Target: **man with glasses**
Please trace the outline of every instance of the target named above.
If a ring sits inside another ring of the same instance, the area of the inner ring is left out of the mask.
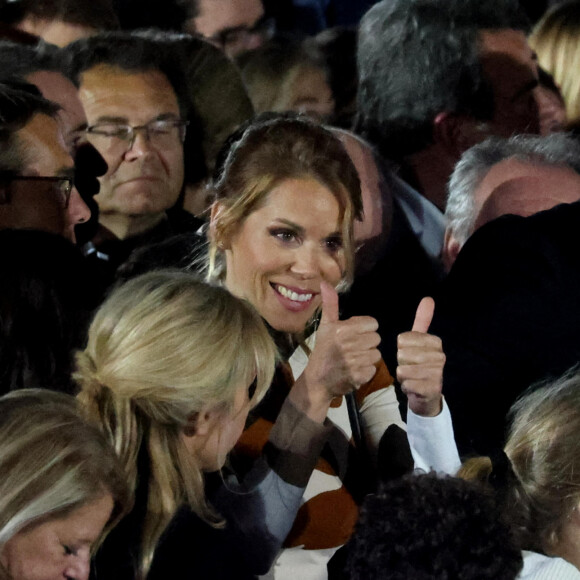
[[[123,33],[97,35],[70,45],[67,49],[71,58],[71,72],[79,82],[79,95],[87,116],[88,124],[86,136],[102,155],[109,166],[106,174],[99,178],[100,190],[95,199],[99,208],[99,230],[86,250],[106,262],[110,275],[134,248],[159,241],[173,234],[196,230],[201,223],[185,212],[176,210],[168,213],[178,200],[184,181],[184,160],[183,145],[187,124],[179,70],[172,68],[161,47],[155,42]]]
[[[210,42],[222,49],[228,57],[233,58],[245,52],[259,47],[267,40],[273,38],[275,31],[275,23],[273,18],[266,18],[262,0],[196,0],[197,16],[190,20],[187,25],[189,31],[200,35]]]
[[[103,175],[107,169],[106,163],[98,152],[84,137],[87,121],[78,93],[77,87],[65,76],[62,63],[62,51],[55,46],[44,44],[34,47],[8,42],[0,42],[0,69],[5,77],[17,77],[36,86],[45,98],[59,105],[58,117],[67,149],[75,161],[75,189],[73,189],[68,210],[73,225],[79,223],[77,217],[81,218],[82,227],[73,227],[71,234],[75,236],[78,244],[82,246],[93,235],[98,213],[93,197],[99,190],[98,176]],[[86,219],[88,205],[93,219]]]
[[[90,212],[73,186],[74,172],[74,162],[65,145],[61,127],[57,118],[58,106],[42,97],[40,92],[32,85],[17,81],[0,82],[0,229],[36,229],[62,235],[74,242],[74,226],[89,219]]]

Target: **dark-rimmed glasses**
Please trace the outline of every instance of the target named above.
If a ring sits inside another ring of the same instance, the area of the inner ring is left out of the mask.
[[[126,123],[108,122],[102,122],[89,126],[85,132],[99,150],[99,145],[110,152],[124,153],[132,149],[138,132],[143,131],[147,140],[156,148],[163,149],[175,146],[176,142],[184,142],[188,121],[174,118],[164,118],[160,119],[154,119],[143,125],[133,126]]]
[[[264,41],[271,40],[274,36],[276,32],[276,22],[274,18],[270,17],[263,17],[250,27],[243,26],[228,28],[207,39],[220,47],[228,55],[234,56],[247,49],[253,37],[259,37]]]
[[[12,202],[12,193],[10,185],[14,182],[26,182],[32,185],[36,185],[39,195],[44,192],[55,196],[61,206],[64,208],[68,207],[73,186],[73,178],[57,176],[28,176],[12,175],[8,175],[0,175],[0,204],[8,204]]]

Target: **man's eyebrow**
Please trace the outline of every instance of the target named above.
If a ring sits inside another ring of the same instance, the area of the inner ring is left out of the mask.
[[[126,117],[114,116],[99,116],[94,124],[103,123],[109,123],[128,124],[128,120]]]

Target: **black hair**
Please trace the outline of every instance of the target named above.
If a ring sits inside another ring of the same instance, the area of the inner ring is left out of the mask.
[[[44,98],[36,86],[14,78],[0,79],[0,171],[17,171],[22,160],[17,143],[14,138],[15,133],[21,129],[37,114],[43,114],[54,118],[59,110],[59,106]]]
[[[360,518],[354,534],[347,545],[346,577],[350,580],[445,580],[451,579],[472,580],[514,580],[522,567],[522,556],[507,525],[502,521],[495,499],[482,486],[459,479],[431,474],[412,474],[384,485],[376,494],[368,496],[362,507]]]
[[[0,287],[0,394],[23,388],[47,388],[72,393],[74,389],[70,374],[73,369],[73,351],[83,346],[84,337],[90,313],[96,305],[97,297],[92,294],[89,272],[78,249],[61,236],[33,230],[1,230],[0,235],[0,269],[2,276]]]
[[[57,72],[66,75],[62,63],[62,53],[61,49],[51,44],[42,42],[35,46],[25,45],[18,43],[7,41],[0,41],[0,69],[4,77],[13,76],[23,78],[33,73],[40,71],[44,71]]]
[[[186,21],[197,14],[196,3],[192,0],[113,0],[122,30],[133,30],[154,27],[162,30],[173,31],[181,31]]]
[[[30,16],[50,20],[60,20],[97,29],[118,29],[118,20],[112,4],[112,0],[0,0],[0,21],[11,24],[15,24]]]
[[[516,0],[384,0],[372,7],[362,20],[359,33],[358,62],[360,83],[358,96],[359,128],[369,140],[378,144],[385,156],[397,159],[419,151],[432,142],[432,122],[439,112],[466,114],[485,121],[492,117],[494,108],[492,88],[484,80],[479,57],[479,31],[503,29],[528,30],[528,22]]]
[[[104,32],[93,36],[77,40],[63,49],[65,54],[64,61],[68,75],[75,83],[80,83],[80,77],[82,73],[98,65],[103,64],[114,66],[130,73],[142,73],[152,71],[158,71],[165,76],[175,92],[182,114],[187,116],[188,102],[182,68],[179,59],[172,58],[164,43],[144,36],[125,32]]]

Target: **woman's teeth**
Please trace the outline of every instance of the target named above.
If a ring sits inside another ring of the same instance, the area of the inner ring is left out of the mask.
[[[283,296],[291,300],[301,302],[305,302],[311,300],[313,295],[312,293],[300,294],[290,290],[281,285],[277,285],[276,288],[279,293]]]

